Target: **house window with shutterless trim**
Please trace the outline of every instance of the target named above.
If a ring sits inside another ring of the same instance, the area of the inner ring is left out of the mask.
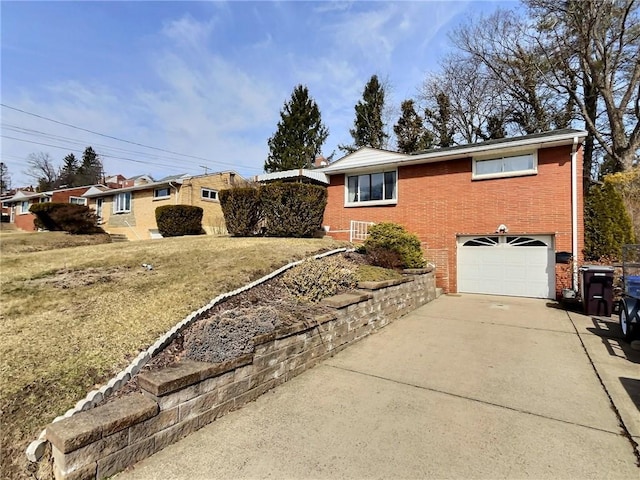
[[[472,168],[472,179],[484,179],[531,175],[537,174],[537,154],[535,152],[524,154],[494,158],[474,158]]]
[[[378,205],[393,204],[397,203],[397,171],[393,171],[369,173],[347,176],[346,197],[346,206],[371,205]]]
[[[76,197],[71,196],[70,198],[69,196],[69,203],[71,204],[82,205],[86,206],[87,202],[87,200],[86,198]]]
[[[121,192],[123,193],[116,194],[114,198],[114,213],[127,213],[131,211],[131,192]]]
[[[30,209],[29,201],[22,201],[20,204],[20,214],[24,214],[29,213],[29,207]]]
[[[217,201],[218,199],[218,194],[217,190],[212,189],[203,187],[202,189],[201,187],[201,198],[204,200],[210,200]]]
[[[154,199],[165,199],[170,197],[170,191],[169,187],[165,187],[163,188],[159,188],[154,190]]]

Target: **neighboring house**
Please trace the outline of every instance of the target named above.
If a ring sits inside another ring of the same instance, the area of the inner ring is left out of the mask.
[[[537,134],[406,154],[362,148],[321,170],[329,177],[328,200],[323,224],[333,238],[349,240],[357,227],[366,227],[367,223],[389,221],[401,224],[420,238],[427,258],[437,264],[437,281],[445,291],[550,298],[557,298],[563,288],[577,287],[577,266],[556,263],[556,252],[571,252],[576,260],[581,258],[583,246],[582,144],[587,132],[567,129]]]
[[[17,228],[26,231],[33,231],[37,230],[34,224],[35,216],[29,212],[29,208],[36,203],[54,202],[57,203],[69,203],[83,205],[87,205],[87,199],[82,196],[86,191],[96,186],[84,186],[76,187],[66,188],[44,192],[35,192],[19,190],[10,198],[3,201],[3,205],[6,204],[9,210],[9,222],[15,224]]]
[[[158,206],[179,204],[203,207],[203,228],[207,234],[218,234],[226,232],[223,215],[218,198],[218,191],[245,182],[236,172],[222,172],[197,176],[179,175],[167,177],[157,181],[148,176],[139,176],[125,181],[125,188],[111,189],[95,187],[87,191],[83,196],[89,200],[89,206],[95,209],[98,216],[101,220],[101,227],[110,234],[124,234],[131,240],[139,240],[159,237],[155,215],[155,211]]]

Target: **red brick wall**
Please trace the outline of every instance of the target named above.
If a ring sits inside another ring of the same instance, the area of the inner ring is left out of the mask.
[[[17,205],[14,220],[15,226],[20,229],[26,231],[35,231],[36,229],[34,223],[35,216],[30,213],[23,214],[17,213],[20,211],[20,207]]]
[[[69,198],[73,196],[74,197],[80,197],[87,191],[89,187],[83,186],[85,187],[81,187],[73,189],[67,189],[60,191],[54,191],[52,197],[52,202],[59,203],[69,203]]]
[[[403,225],[421,239],[427,258],[437,262],[439,285],[449,292],[457,292],[456,271],[456,234],[493,234],[500,223],[507,225],[511,234],[555,234],[555,251],[571,251],[571,145],[540,150],[538,154],[538,175],[475,181],[471,180],[471,158],[398,168],[398,203],[392,206],[344,207],[344,174],[332,175],[328,193],[328,201],[323,223],[330,226],[330,234],[339,239],[348,239],[348,232],[331,234],[338,229],[348,231],[351,220],[378,222],[393,221]],[[583,229],[582,216],[583,206],[581,185],[582,153],[580,148],[577,167],[578,203],[578,250],[583,252]],[[557,291],[567,285],[558,278]]]

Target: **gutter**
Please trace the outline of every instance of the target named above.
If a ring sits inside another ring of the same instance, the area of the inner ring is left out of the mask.
[[[572,288],[576,293],[578,290],[578,266],[577,262],[578,256],[578,217],[577,194],[577,149],[579,138],[580,137],[574,136],[571,155],[571,193],[572,191],[571,203],[572,213],[571,211],[572,227],[572,256],[573,260],[572,265]]]

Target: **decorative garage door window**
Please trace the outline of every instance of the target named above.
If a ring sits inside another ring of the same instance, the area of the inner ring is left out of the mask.
[[[547,243],[540,240],[528,237],[514,236],[501,237],[495,236],[488,236],[486,237],[479,237],[472,239],[466,241],[462,246],[495,246],[502,244],[519,247],[534,246],[548,247]]]

